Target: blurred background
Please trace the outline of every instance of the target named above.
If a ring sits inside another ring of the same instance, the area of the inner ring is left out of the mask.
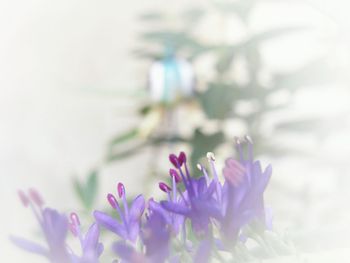
[[[228,156],[234,155],[234,136],[250,135],[254,141],[256,153],[265,165],[273,163],[273,177],[265,199],[274,212],[275,231],[288,234],[300,252],[301,258],[313,262],[347,262],[350,257],[349,166],[350,146],[350,89],[350,20],[348,14],[350,4],[344,0],[309,0],[163,1],[85,1],[1,0],[0,5],[0,175],[1,224],[0,256],[8,262],[28,261],[33,258],[21,253],[8,242],[8,235],[35,236],[36,223],[30,212],[21,206],[16,194],[17,189],[37,188],[42,194],[48,205],[67,212],[74,210],[86,216],[84,220],[88,225],[92,209],[105,207],[105,194],[115,190],[116,182],[123,181],[130,195],[143,191],[147,197],[158,193],[156,182],[167,179],[168,153],[185,149],[193,167],[199,162],[204,163],[207,150],[215,152],[219,168]]]

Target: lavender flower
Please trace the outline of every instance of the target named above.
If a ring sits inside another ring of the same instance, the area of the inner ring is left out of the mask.
[[[152,197],[148,202],[148,204],[149,210],[153,211],[162,215],[164,219],[167,223],[172,235],[176,236],[180,231],[184,224],[183,225],[185,219],[183,215],[174,213],[167,210],[162,207],[161,204],[155,201],[154,201]]]
[[[17,237],[10,237],[13,243],[19,247],[29,252],[44,256],[51,262],[56,263],[61,263],[70,262],[70,257],[66,247],[65,241],[68,229],[68,221],[66,217],[53,209],[47,208],[43,208],[43,202],[38,193],[34,190],[30,190],[28,196],[23,192],[19,190],[19,196],[24,206],[31,208],[38,222],[45,237],[47,245],[46,247],[31,241]]]
[[[132,263],[145,262],[160,263],[165,262],[169,255],[170,251],[169,245],[170,237],[170,231],[167,226],[167,222],[161,213],[155,211],[149,210],[150,213],[144,226],[141,234],[144,247],[144,252],[137,252],[135,248],[129,245],[124,242],[118,242],[114,244],[113,249],[121,258],[127,262]]]
[[[143,243],[145,247],[146,255],[148,259],[151,259],[151,262],[164,262],[167,257],[168,257],[169,253],[169,246],[170,232],[167,226],[167,222],[164,217],[160,214],[154,211],[150,211],[150,214],[144,227],[142,233],[142,237]]]
[[[246,135],[245,139],[248,145],[248,155],[246,159],[243,153],[242,142],[237,139],[237,148],[239,155],[239,161],[232,158],[227,159],[223,170],[223,174],[225,181],[223,185],[220,182],[218,174],[215,166],[215,156],[211,153],[207,154],[213,178],[209,179],[208,173],[202,165],[198,165],[199,170],[203,173],[202,177],[195,179],[190,176],[186,163],[186,156],[183,152],[178,156],[172,154],[169,158],[171,163],[176,167],[179,174],[185,187],[184,193],[179,192],[181,197],[181,202],[176,202],[169,197],[170,188],[163,185],[159,188],[168,193],[168,200],[160,202],[164,209],[183,216],[191,221],[193,229],[197,234],[207,234],[209,225],[217,225],[221,231],[223,239],[216,243],[232,246],[236,241],[242,228],[246,225],[252,222],[260,222],[259,225],[271,230],[271,219],[267,218],[264,207],[263,194],[270,178],[272,170],[270,165],[263,171],[260,162],[253,160],[253,144],[251,138]]]
[[[49,208],[43,208],[43,201],[39,194],[34,190],[32,188],[29,192],[28,197],[23,191],[19,191],[19,196],[22,202],[25,207],[30,206],[34,214],[38,221],[46,240],[47,248],[34,242],[18,237],[10,237],[13,243],[19,247],[29,252],[44,256],[52,263],[99,263],[98,259],[103,250],[103,245],[99,241],[99,230],[97,224],[93,224],[84,237],[82,234],[80,228],[80,221],[78,217],[75,213],[72,213],[70,218],[72,222],[69,222],[67,217],[53,209]],[[75,236],[79,238],[82,250],[82,255],[78,257],[66,243],[67,232],[69,228]]]
[[[99,242],[99,234],[100,236],[99,226],[95,223],[92,224],[85,235],[82,234],[80,226],[80,221],[78,215],[72,212],[70,216],[71,221],[69,225],[70,229],[74,236],[78,237],[80,242],[82,252],[82,256],[77,256],[72,253],[72,258],[74,263],[99,263],[99,258],[103,251],[103,244]]]
[[[195,179],[190,176],[186,161],[186,156],[182,151],[178,157],[173,154],[169,156],[170,160],[177,169],[181,176],[184,185],[187,190],[183,193],[180,192],[182,198],[182,202],[175,202],[171,200],[165,201],[160,201],[163,208],[174,213],[180,214],[191,220],[194,231],[198,234],[206,234],[207,232],[211,217],[219,219],[221,215],[219,204],[214,197],[214,194],[217,188],[216,182],[214,180],[208,187],[206,178],[202,177]],[[185,174],[182,168],[182,166],[184,166]]]
[[[184,224],[185,217],[180,214],[174,213],[163,208],[161,204],[155,201],[151,198],[148,203],[149,209],[156,212],[161,214],[167,222],[173,234],[176,235],[179,233]],[[163,192],[167,193],[167,201],[180,205],[184,205],[184,199],[182,193],[178,194],[177,184],[181,182],[181,179],[176,170],[170,168],[169,173],[172,180],[172,188],[167,185],[163,182],[159,183],[159,187]]]
[[[248,155],[246,159],[244,156],[242,147],[242,143],[238,138],[236,141],[237,148],[239,155],[239,161],[232,158],[227,159],[223,170],[223,174],[225,178],[224,192],[226,207],[225,215],[222,221],[222,232],[225,237],[226,241],[235,242],[239,233],[239,230],[245,225],[255,220],[259,221],[268,228],[271,228],[271,221],[266,219],[264,205],[263,194],[271,176],[272,170],[271,165],[267,166],[266,170],[262,170],[260,162],[253,160],[253,144],[251,139],[246,135],[246,139],[248,146]]]
[[[145,201],[142,195],[137,196],[132,202],[130,209],[127,203],[124,185],[119,182],[117,187],[119,198],[121,198],[123,203],[123,212],[121,209],[118,202],[113,194],[108,194],[107,199],[110,205],[116,210],[120,217],[121,222],[114,218],[103,212],[97,211],[94,212],[94,216],[98,224],[102,226],[115,233],[123,239],[128,240],[135,243],[139,235],[141,217],[144,211],[145,207]]]
[[[137,196],[129,206],[127,202],[124,185],[118,182],[117,193],[123,204],[121,208],[114,194],[108,193],[107,199],[111,207],[117,211],[118,219],[98,210],[94,212],[95,223],[91,225],[85,235],[81,231],[79,217],[73,212],[69,218],[53,209],[43,207],[43,202],[38,193],[32,190],[27,195],[20,191],[19,195],[24,206],[30,206],[39,222],[47,242],[47,247],[16,237],[12,237],[12,241],[18,246],[26,250],[46,257],[52,263],[98,263],[104,246],[99,241],[100,225],[122,238],[113,244],[113,250],[123,262],[133,263],[148,262],[160,263],[165,262],[209,262],[212,257],[216,257],[221,260],[220,250],[233,253],[235,247],[238,240],[242,240],[251,237],[243,234],[244,226],[253,225],[254,234],[262,234],[265,229],[271,229],[271,221],[266,214],[263,196],[273,170],[270,165],[262,169],[260,162],[253,159],[253,143],[247,135],[245,138],[248,154],[243,154],[243,140],[236,139],[237,148],[239,159],[227,158],[220,180],[215,164],[215,156],[211,153],[207,154],[211,178],[203,165],[197,165],[203,176],[196,178],[191,176],[188,168],[186,155],[182,152],[178,155],[170,154],[169,159],[176,169],[170,169],[171,185],[161,181],[158,188],[166,194],[165,200],[156,201],[151,197],[147,203],[148,213],[142,218],[146,204],[142,195]],[[68,229],[79,239],[82,251],[79,256],[73,252],[66,243],[66,238]]]

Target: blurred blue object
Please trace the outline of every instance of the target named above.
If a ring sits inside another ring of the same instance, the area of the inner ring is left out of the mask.
[[[149,73],[149,86],[151,99],[155,102],[172,103],[181,98],[191,97],[194,92],[195,74],[192,65],[186,60],[182,58],[176,57],[174,53],[167,47],[166,55],[163,59],[155,61],[151,66]]]

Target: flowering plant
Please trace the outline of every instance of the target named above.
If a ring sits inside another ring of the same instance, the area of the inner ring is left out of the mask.
[[[155,201],[152,197],[146,202],[143,195],[138,195],[132,202],[128,204],[125,188],[122,183],[117,183],[117,197],[112,193],[107,194],[107,200],[109,204],[116,212],[118,216],[114,217],[107,213],[96,210],[93,214],[95,221],[84,236],[81,230],[79,218],[76,213],[72,213],[69,218],[53,209],[43,207],[43,201],[35,190],[30,190],[28,194],[20,191],[19,195],[24,206],[30,206],[40,225],[46,240],[47,248],[27,240],[16,237],[11,237],[12,241],[21,248],[31,252],[45,256],[50,262],[69,262],[90,263],[101,262],[101,255],[104,247],[100,240],[100,228],[116,235],[112,247],[113,253],[123,262],[208,262],[214,260],[222,262],[242,262],[253,259],[258,249],[263,256],[279,254],[282,248],[288,248],[287,244],[281,243],[277,249],[269,243],[267,234],[272,228],[272,222],[270,214],[265,208],[263,196],[273,170],[270,165],[263,169],[260,162],[253,159],[253,142],[247,135],[244,140],[236,139],[236,144],[239,155],[239,159],[230,158],[226,159],[221,179],[215,165],[215,156],[211,153],[207,154],[210,172],[202,165],[197,165],[202,175],[194,178],[190,173],[186,156],[183,151],[178,155],[170,154],[169,159],[173,166],[169,171],[171,186],[161,181],[158,186],[166,195],[165,200]],[[68,246],[66,237],[68,230],[79,239],[81,246],[81,253],[77,254]],[[256,247],[248,246],[248,239],[256,240]]]

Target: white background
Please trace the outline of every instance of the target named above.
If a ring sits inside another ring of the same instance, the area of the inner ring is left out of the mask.
[[[5,262],[27,262],[33,258],[19,252],[9,242],[7,238],[10,233],[31,237],[35,223],[29,211],[21,207],[16,197],[16,189],[32,187],[38,188],[50,205],[67,210],[73,209],[77,204],[70,185],[72,174],[83,175],[103,158],[107,141],[112,135],[139,121],[136,112],[138,101],[135,94],[145,86],[147,64],[143,63],[131,56],[130,51],[136,45],[137,33],[146,26],[135,19],[142,12],[155,8],[172,12],[188,5],[189,1],[116,1],[109,0],[101,1],[63,0],[59,1],[29,0],[0,0],[0,200],[1,204],[0,257]],[[349,237],[349,213],[343,202],[347,196],[340,194],[339,182],[348,183],[349,167],[347,159],[350,153],[348,133],[349,129],[349,94],[347,85],[335,84],[327,89],[313,90],[299,94],[292,115],[319,115],[329,117],[342,113],[345,117],[332,136],[316,143],[314,138],[304,146],[316,150],[318,158],[308,159],[292,158],[273,162],[275,175],[272,185],[277,187],[279,182],[288,184],[292,190],[312,187],[312,200],[303,221],[294,224],[304,224],[309,231],[310,243],[320,239],[327,240],[320,247],[330,248],[325,253],[331,258],[338,257],[338,261],[346,256],[346,248],[350,248]],[[320,38],[305,36],[267,48],[265,55],[271,57],[269,66],[291,68],[300,65],[305,58],[326,50],[335,60],[344,64],[347,70],[349,21],[348,16],[349,4],[345,1],[329,1],[308,1],[309,5],[299,6],[284,4],[262,8],[256,15],[256,28],[292,22],[308,23],[317,26]],[[127,181],[134,192],[143,188],[135,183],[142,174],[138,173],[147,161],[142,153],[133,159],[114,165],[103,172],[102,183],[105,191],[112,191],[117,180]],[[288,218],[289,214],[305,213],[301,196],[284,198],[270,194],[268,199],[272,207],[281,212],[274,217]],[[327,50],[327,40],[323,36],[336,37],[336,45]],[[318,224],[320,216],[329,217],[327,227]],[[296,227],[291,223],[280,219],[283,226]],[[313,257],[322,249],[310,249]],[[215,28],[208,28],[208,35],[215,33]],[[307,139],[303,138],[299,141],[301,148]],[[281,63],[280,54],[286,55]],[[34,256],[32,262],[40,262]],[[99,201],[103,203],[103,193]]]

